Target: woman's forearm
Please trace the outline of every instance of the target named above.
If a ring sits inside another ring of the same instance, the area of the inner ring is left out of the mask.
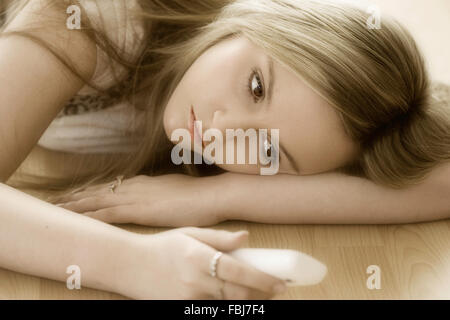
[[[221,178],[224,182],[226,193],[225,200],[228,205],[224,206],[222,214],[225,220],[243,220],[264,223],[295,224],[376,224],[409,223],[450,218],[450,184],[442,178],[443,171],[436,172],[420,185],[399,190],[392,189],[378,185],[367,179],[345,175],[341,173],[333,172],[307,176],[280,175],[268,176],[257,176],[226,173]],[[443,170],[448,174],[450,170],[447,168]]]
[[[60,281],[65,281],[70,275],[66,273],[67,267],[71,265],[77,265],[81,271],[81,286],[110,291],[114,291],[115,285],[115,273],[119,267],[120,253],[124,252],[133,234],[119,228],[104,223],[69,211],[50,204],[4,184],[0,184],[0,267],[23,273]]]

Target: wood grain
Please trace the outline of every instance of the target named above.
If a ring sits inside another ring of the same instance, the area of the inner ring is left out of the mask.
[[[245,229],[251,233],[247,247],[256,248],[281,248],[298,250],[313,256],[327,265],[328,274],[322,283],[315,286],[290,288],[285,294],[274,297],[277,299],[450,299],[450,220],[436,222],[401,225],[276,225],[253,223],[238,221],[227,221],[211,228],[235,231]],[[68,290],[64,283],[17,273],[0,268],[0,299],[127,299],[119,295],[83,287],[79,290]],[[52,168],[54,172],[58,171],[58,166],[47,166],[62,155],[37,147],[18,170],[17,175],[31,173],[34,164],[41,173]],[[378,265],[381,270],[381,290],[368,290],[366,283],[369,276],[366,271],[369,265]],[[148,234],[165,231],[170,228],[156,228],[133,225],[116,225],[132,232]],[[47,194],[23,189],[23,191],[40,198]]]

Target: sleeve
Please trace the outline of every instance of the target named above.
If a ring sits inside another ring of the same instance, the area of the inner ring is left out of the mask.
[[[138,133],[138,137],[142,137],[143,132],[141,132],[145,120],[142,114],[129,104],[119,104],[112,107],[95,112],[68,116],[55,119],[38,141],[38,145],[47,149],[58,151],[74,153],[89,153],[93,154],[102,153],[127,153],[133,151],[139,146],[139,142],[124,133]]]
[[[85,11],[94,29],[103,32],[108,38],[112,42],[118,47],[120,53],[132,61],[136,61],[145,47],[145,29],[143,21],[130,15],[130,10],[140,10],[141,8],[137,0],[79,0]],[[108,57],[106,53],[97,45],[97,63],[95,71],[91,80],[97,85],[103,88],[109,88],[117,82],[125,79],[126,73],[125,69]]]

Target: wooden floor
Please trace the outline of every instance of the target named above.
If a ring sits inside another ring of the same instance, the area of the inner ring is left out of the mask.
[[[321,284],[309,287],[290,288],[286,294],[275,297],[275,299],[450,299],[450,220],[437,222],[408,225],[375,226],[305,225],[270,225],[232,221],[215,226],[216,229],[236,230],[247,229],[250,233],[248,247],[296,249],[309,254],[324,262],[328,268],[328,275]],[[450,46],[447,33],[450,28],[448,16],[450,4],[447,0],[398,0],[394,1],[380,0],[374,2],[379,3],[384,12],[392,12],[408,25],[424,48],[431,67],[433,78],[450,82]],[[0,299],[125,299],[118,295],[86,288],[70,291],[61,283],[0,269]],[[22,168],[34,167],[42,171],[52,168],[57,164],[41,158],[42,150],[38,150],[23,164]],[[366,273],[367,266],[377,265],[381,271],[381,289],[368,290],[366,282],[370,275]],[[123,226],[128,230],[136,232],[149,233],[164,231],[165,228],[150,228],[135,226]],[[36,167],[36,158],[41,161]]]
[[[285,294],[277,296],[273,299],[450,299],[450,221],[412,225],[394,226],[313,226],[267,225],[229,221],[213,228],[233,230],[248,229],[250,234],[248,247],[285,248],[299,250],[315,257],[327,265],[329,273],[321,284],[315,286],[290,288]],[[118,295],[86,288],[69,291],[64,283],[34,277],[0,269],[0,299],[124,299]],[[369,290],[366,284],[369,275],[366,271],[369,265],[378,265],[381,271],[381,288]],[[151,233],[166,230],[133,226],[127,226],[126,230]]]

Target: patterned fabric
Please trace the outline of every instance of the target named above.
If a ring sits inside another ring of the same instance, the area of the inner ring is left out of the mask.
[[[143,38],[144,30],[142,24],[131,20],[128,16],[127,11],[133,9],[140,8],[137,0],[121,0],[113,2],[102,0],[79,0],[84,7],[94,28],[104,30],[110,39],[131,59],[136,59],[143,48]],[[110,107],[120,102],[120,94],[130,83],[131,79],[127,76],[124,67],[111,60],[99,46],[97,49],[97,64],[96,69],[91,81],[100,87],[113,89],[111,94],[102,94],[87,86],[85,86],[74,96],[68,101],[56,118],[102,110]],[[115,69],[110,65],[115,63]],[[115,79],[118,79],[119,83],[117,84]]]
[[[92,112],[107,108],[113,105],[119,99],[103,95],[96,95],[75,95],[65,106],[62,111],[58,114],[56,118],[66,116],[79,114],[88,112]]]
[[[79,94],[79,93],[74,96],[66,103],[64,107],[56,117],[57,118],[91,112],[93,112],[109,108],[121,102],[121,93],[126,87],[130,85],[131,78],[129,78],[113,88],[112,93],[108,94],[93,93],[89,94]]]

